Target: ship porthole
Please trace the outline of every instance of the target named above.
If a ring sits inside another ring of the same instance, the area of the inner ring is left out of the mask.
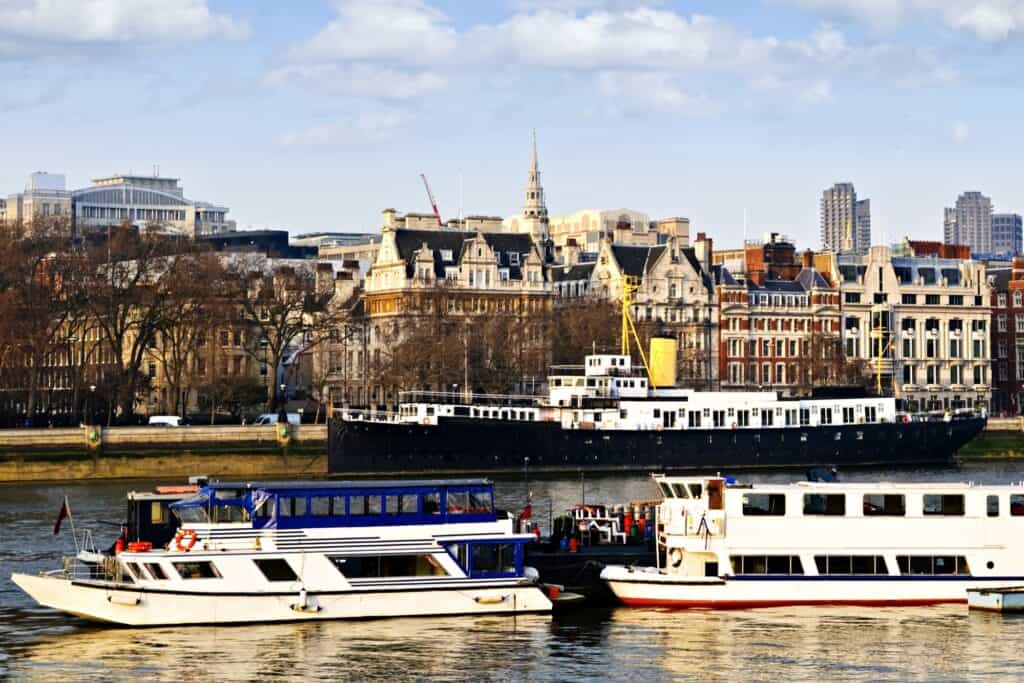
[[[992,561],[988,561],[986,565],[986,567],[990,570],[994,569],[994,562]]]

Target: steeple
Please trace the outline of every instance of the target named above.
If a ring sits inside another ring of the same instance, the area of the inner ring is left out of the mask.
[[[545,225],[545,234],[548,214],[544,197],[544,191],[540,181],[540,175],[537,155],[536,134],[534,129],[532,138],[531,161],[523,211],[524,218],[542,221]]]

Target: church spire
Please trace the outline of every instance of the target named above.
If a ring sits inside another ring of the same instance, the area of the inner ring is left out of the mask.
[[[540,175],[537,155],[536,138],[536,131],[534,130],[532,136],[531,161],[523,211],[523,216],[528,219],[536,219],[546,223],[548,214],[544,197],[544,191],[540,181]]]

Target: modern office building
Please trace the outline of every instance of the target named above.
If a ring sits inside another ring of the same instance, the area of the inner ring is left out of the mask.
[[[1005,257],[1012,257],[1022,253],[1022,216],[1018,214],[992,214],[992,229],[991,246],[993,254]]]
[[[820,211],[821,233],[821,245],[823,250],[844,253],[866,254],[871,244],[870,199],[858,200],[853,183],[838,183],[822,192]]]
[[[992,227],[992,203],[990,198],[977,191],[963,192],[958,198],[955,207],[944,209],[944,241],[948,244],[964,244],[970,247],[972,254],[993,254]]]
[[[215,235],[235,231],[235,222],[227,219],[228,207],[187,199],[177,179],[153,176],[116,175],[94,180],[92,186],[71,192],[75,227],[79,233],[95,232],[128,221],[140,228],[151,227],[192,237]]]

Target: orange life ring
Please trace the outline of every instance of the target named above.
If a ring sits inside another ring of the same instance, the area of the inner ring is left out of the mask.
[[[180,529],[175,536],[175,546],[179,552],[187,552],[194,547],[198,539],[196,531],[193,529]],[[186,537],[189,539],[186,541]]]
[[[425,426],[429,426],[431,424],[429,418],[423,418],[421,422],[421,424]]]
[[[731,425],[732,430],[737,428],[737,423],[735,422],[734,421]]]

